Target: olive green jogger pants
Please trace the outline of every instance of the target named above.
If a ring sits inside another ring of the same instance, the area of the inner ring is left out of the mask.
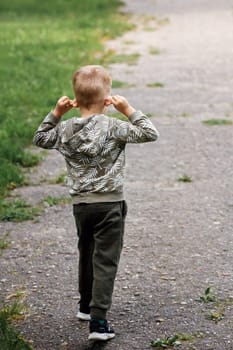
[[[118,202],[88,203],[73,204],[73,212],[76,224],[78,237],[79,263],[79,282],[80,304],[80,312],[91,313],[91,317],[96,318],[105,319],[107,311],[110,309],[114,284],[123,243],[124,227],[127,210],[127,206],[125,201]]]

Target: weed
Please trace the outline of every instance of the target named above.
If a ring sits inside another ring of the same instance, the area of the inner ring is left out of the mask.
[[[12,321],[21,320],[25,318],[28,311],[25,305],[18,301],[16,301],[11,305],[4,305],[0,312],[0,350],[32,350],[32,348],[29,344],[12,325]]]
[[[9,245],[9,242],[4,240],[5,239],[0,239],[0,250],[6,249]]]
[[[24,176],[17,165],[13,164],[9,161],[6,159],[0,157],[0,161],[1,165],[0,170],[0,197],[2,194],[2,196],[6,194],[8,189],[9,190],[16,187],[17,185],[15,184],[22,185],[24,182]]]
[[[147,87],[153,87],[160,88],[164,87],[164,84],[160,82],[155,82],[153,83],[149,83],[148,82]]]
[[[63,184],[65,181],[66,176],[66,172],[63,172],[60,174],[55,178],[50,180],[49,183],[52,184]]]
[[[153,26],[146,25],[145,27],[144,25],[144,29],[143,27],[144,31],[149,31],[147,32],[151,31],[152,31],[152,32],[157,30],[159,28],[155,25],[151,25]]]
[[[154,31],[158,29],[160,27],[166,25],[170,22],[168,17],[161,18],[157,18],[153,16],[144,16],[144,21],[143,19],[144,25],[144,30],[147,31]]]
[[[17,199],[13,201],[8,201],[4,200],[0,201],[0,221],[13,221],[17,222],[22,221],[35,219],[34,218],[40,213],[40,209],[36,207],[32,207],[22,199]]]
[[[7,321],[20,320],[25,319],[26,315],[28,314],[28,310],[26,306],[20,301],[14,301],[14,303],[10,305],[5,304],[3,308],[0,312],[0,314],[4,315]]]
[[[231,120],[227,119],[207,119],[209,120],[204,120],[203,123],[204,124],[211,126],[216,125],[232,125],[233,123]]]
[[[233,302],[231,298],[221,299],[217,299],[212,290],[209,286],[205,291],[203,296],[200,297],[199,301],[205,303],[214,303],[214,309],[210,310],[208,314],[207,313],[206,318],[215,322],[216,323],[224,319],[225,315],[225,310],[228,306],[232,306]]]
[[[8,239],[6,238],[10,235],[7,233],[1,238],[0,239],[0,250],[3,250],[9,247],[10,243]]]
[[[183,112],[181,115],[181,117],[187,118],[185,117],[190,117],[190,113],[186,112]]]
[[[159,55],[161,53],[160,50],[154,47],[150,47],[149,52],[151,55]]]
[[[20,155],[19,153],[18,161],[21,166],[26,168],[27,167],[31,167],[37,165],[41,159],[41,156],[38,154],[34,154],[28,151],[23,151]]]
[[[125,40],[124,43],[126,45],[131,45],[137,43],[135,41],[131,40]]]
[[[193,341],[196,336],[194,335],[184,333],[180,333],[170,337],[166,337],[161,339],[159,338],[154,341],[151,341],[150,345],[153,347],[164,348],[168,348],[175,346],[179,346],[184,341]]]
[[[177,181],[182,182],[188,183],[192,182],[192,178],[189,176],[185,174],[181,176],[180,176]]]
[[[25,298],[27,294],[26,290],[18,290],[14,292],[8,295],[7,295],[6,299],[7,301],[13,299],[21,299],[21,300]]]
[[[46,197],[43,201],[44,205],[45,203],[49,206],[53,206],[61,204],[66,204],[71,202],[71,198],[69,197],[57,197],[50,196]]]
[[[153,23],[157,20],[156,16],[150,15],[139,15],[138,17],[138,21],[142,22],[145,25],[149,23]]]
[[[221,300],[218,300],[216,304],[218,306],[222,306],[226,307],[229,306],[233,306],[233,299],[231,296],[230,298],[226,298]]]
[[[163,17],[165,18],[161,18],[157,19],[157,23],[161,26],[166,25],[170,23],[170,21],[168,17]]]
[[[127,117],[118,112],[111,112],[107,115],[110,117],[112,117],[125,121],[129,120],[128,119]],[[146,113],[146,116],[149,118],[154,116],[154,114],[150,113]]]
[[[166,337],[161,339],[159,338],[154,341],[151,341],[150,345],[153,347],[164,348],[166,348],[172,346],[176,346],[181,345],[181,342],[179,340],[179,335],[175,335],[171,337]]]
[[[216,301],[216,297],[213,293],[213,291],[211,287],[208,287],[204,292],[203,296],[200,297],[199,301],[205,303],[214,302]]]
[[[112,54],[105,58],[105,63],[115,64],[116,63],[124,63],[130,65],[135,65],[137,62],[140,56],[141,55],[137,53],[129,54],[113,54],[112,52]]]
[[[223,308],[218,308],[220,309],[212,310],[211,309],[209,316],[208,314],[207,318],[215,322],[216,323],[217,323],[223,319],[224,319],[225,313],[224,315],[225,309]]]
[[[113,80],[112,83],[112,88],[127,88],[135,86],[133,84],[129,84],[118,80]]]
[[[190,334],[184,333],[180,333],[178,334],[177,335],[179,340],[182,341],[189,341],[194,339],[194,336]]]
[[[226,111],[225,113],[225,117],[229,117],[228,118],[232,116],[232,113],[230,111]]]

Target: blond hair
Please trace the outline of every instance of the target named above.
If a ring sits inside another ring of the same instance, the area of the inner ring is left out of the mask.
[[[73,87],[75,96],[78,103],[80,107],[84,107],[88,109],[93,105],[97,105],[103,103],[105,98],[110,94],[112,81],[110,74],[101,66],[97,65],[89,65],[82,67],[74,73],[73,78]]]

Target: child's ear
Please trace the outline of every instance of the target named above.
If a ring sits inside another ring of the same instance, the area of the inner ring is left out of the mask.
[[[112,98],[113,97],[109,96],[108,97],[104,99],[104,106],[108,106],[112,104]]]

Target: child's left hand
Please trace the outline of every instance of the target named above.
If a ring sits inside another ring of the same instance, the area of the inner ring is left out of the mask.
[[[74,107],[76,107],[76,101],[74,100],[69,99],[67,96],[62,96],[57,102],[57,103],[54,110],[53,111],[54,116],[58,118],[59,118],[64,114]]]

